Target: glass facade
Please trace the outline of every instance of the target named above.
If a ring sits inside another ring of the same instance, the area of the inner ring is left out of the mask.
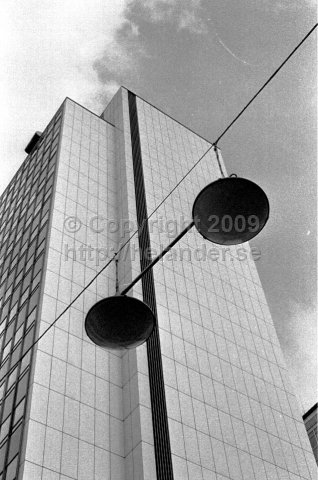
[[[0,368],[0,396],[1,400],[0,413],[0,480],[15,480],[17,473],[17,469],[20,460],[22,439],[24,429],[33,352],[30,348],[36,338],[37,328],[38,308],[40,301],[41,284],[49,225],[62,118],[62,111],[59,110],[48,126],[34,149],[27,157],[0,199],[0,246],[0,263],[1,267],[0,286],[0,303],[1,307],[0,328],[1,363]]]

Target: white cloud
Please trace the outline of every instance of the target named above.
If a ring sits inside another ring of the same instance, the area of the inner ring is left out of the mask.
[[[119,86],[112,77],[104,83],[99,81],[94,65],[95,60],[100,58],[107,52],[113,59],[113,68],[124,66],[128,69],[127,54],[124,46],[119,46],[116,41],[116,32],[126,23],[125,12],[129,0],[15,0],[2,0],[0,8],[0,57],[2,68],[0,83],[0,106],[1,110],[0,131],[1,174],[0,183],[1,192],[24,158],[23,150],[34,130],[42,130],[66,95],[97,112],[102,110],[101,99],[112,96]],[[131,35],[138,35],[138,27],[131,25]]]
[[[262,0],[261,5],[265,10],[271,11],[277,14],[281,14],[285,11],[294,11],[301,10],[304,6],[310,10],[316,9],[316,0],[304,0],[300,3],[299,0],[273,0],[269,2],[268,0]]]
[[[148,15],[151,21],[155,23],[168,22],[175,24],[178,30],[187,30],[192,33],[197,34],[207,33],[207,29],[200,15],[200,11],[202,0],[139,0],[138,2],[143,8]]]
[[[113,95],[119,86],[116,81],[120,75],[125,75],[127,71],[137,71],[138,67],[137,56],[146,55],[144,48],[139,41],[139,26],[126,19],[129,8],[137,3],[141,4],[153,22],[166,21],[175,24],[177,29],[201,34],[204,30],[202,22],[198,15],[201,0],[4,0],[0,1],[0,57],[2,68],[0,83],[0,145],[1,163],[0,194],[25,157],[24,148],[35,130],[43,129],[66,96],[70,97],[96,112],[100,112],[105,104],[105,100]],[[124,33],[119,39],[118,32]]]
[[[160,22],[168,20],[172,17],[178,0],[139,0],[138,2],[143,8],[145,12],[147,12],[152,22]]]
[[[202,19],[198,16],[194,10],[185,10],[181,12],[178,22],[178,27],[180,30],[183,29],[187,29],[193,33],[199,34],[203,34],[207,33],[207,28],[205,24]]]

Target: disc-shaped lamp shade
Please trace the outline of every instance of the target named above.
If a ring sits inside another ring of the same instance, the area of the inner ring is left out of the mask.
[[[233,245],[243,243],[250,240],[258,234],[264,228],[269,216],[269,204],[267,196],[261,188],[253,182],[247,179],[234,176],[220,179],[206,186],[199,194],[194,202],[192,214],[195,225],[197,229],[205,239],[217,244],[226,245]]]
[[[103,299],[95,304],[88,312],[85,321],[85,329],[88,336],[96,345],[106,348],[114,349],[133,348],[138,346],[145,342],[152,332],[155,324],[155,318],[153,313],[149,307],[141,301],[135,298],[123,295],[113,296]]]

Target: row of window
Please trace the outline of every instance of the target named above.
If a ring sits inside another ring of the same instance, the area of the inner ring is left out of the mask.
[[[17,191],[16,185],[20,180],[23,175],[26,176],[26,171],[37,156],[37,158],[45,157],[45,153],[49,148],[51,151],[55,148],[51,141],[58,143],[57,139],[61,123],[62,112],[60,110],[53,119],[45,130],[41,138],[38,143],[37,148],[32,154],[27,157],[5,191],[2,195],[0,199],[0,216],[6,209],[6,204],[12,204],[12,200],[14,200],[18,194],[18,189]]]
[[[11,355],[11,366],[15,364],[20,357],[22,349],[22,343],[27,344],[27,339],[29,334],[25,332],[23,338],[19,341],[13,342],[12,334],[8,339],[8,343],[4,347],[2,350],[2,356],[0,370],[0,382],[8,369],[10,360],[9,355]],[[39,297],[40,288],[38,283],[35,289],[28,298],[28,302],[25,302],[25,305],[30,309],[37,304]],[[20,328],[20,322],[22,322],[23,316],[19,317],[19,314],[13,322],[17,333]],[[22,307],[20,313],[24,311],[24,307]],[[23,347],[23,352],[28,348]],[[7,333],[6,329],[5,331],[6,335]],[[10,327],[7,329],[10,330]]]
[[[0,278],[5,279],[5,275],[10,276],[15,267],[18,263],[22,263],[22,258],[28,246],[34,239],[38,235],[39,231],[42,231],[48,219],[49,207],[48,198],[43,205],[43,210],[41,216],[38,212],[34,218],[30,216],[25,225],[26,232],[21,231],[17,233],[16,237],[16,241],[12,249],[13,253],[12,255],[5,256],[3,263],[2,269],[2,273]],[[0,290],[2,293],[3,285],[3,281],[0,286]],[[47,193],[50,195],[52,191],[51,187]],[[18,269],[17,274],[21,271]],[[18,241],[22,238],[21,242]],[[54,179],[52,177],[52,182]],[[15,247],[18,245],[18,248]]]
[[[9,231],[20,208],[23,212],[23,209],[29,200],[28,196],[34,194],[37,188],[37,185],[41,183],[47,176],[45,169],[49,163],[54,163],[54,158],[58,149],[56,147],[48,159],[44,163],[40,164],[35,168],[31,164],[29,171],[20,180],[18,184],[17,182],[18,195],[15,201],[11,201],[1,216],[1,224],[0,233],[2,240],[5,234],[5,233]]]
[[[9,375],[7,375],[7,381],[2,383],[0,389],[2,396],[5,395],[2,399],[1,404],[1,408],[2,408],[7,397],[10,395],[11,391],[15,392],[17,388],[18,383],[18,379],[29,369],[32,353],[31,349],[30,352],[27,348],[23,348],[23,350],[28,352],[18,363],[17,361],[16,367],[11,370]],[[5,419],[2,411],[1,418]],[[31,345],[28,343],[28,348]],[[31,338],[29,335],[29,342]],[[34,332],[34,327],[33,330]]]
[[[33,282],[41,269],[43,262],[43,253],[45,249],[45,237],[39,245],[36,240],[31,246],[31,251],[25,250],[21,257],[16,256],[13,260],[13,270],[11,270],[7,277],[6,287],[0,287],[4,291],[2,299],[2,309],[0,319],[0,325],[8,316],[11,318],[13,317],[20,306],[21,306],[28,296],[28,292],[32,287],[31,279]],[[41,231],[40,234],[46,234],[47,228],[47,224]],[[15,288],[13,290],[13,283],[15,280],[19,280]],[[28,279],[31,282],[27,283]]]
[[[12,480],[16,478],[20,455],[32,355],[32,346],[35,340],[36,330],[37,307],[39,302],[41,278],[42,274],[53,187],[61,121],[60,111],[42,135],[36,150],[27,158],[0,201],[0,214],[3,218],[0,230],[0,264],[1,268],[0,299],[1,304],[0,331],[1,362],[0,367],[0,426],[0,480]]]
[[[38,249],[45,236],[44,225],[48,218],[50,206],[50,199],[52,192],[54,177],[55,162],[56,156],[54,156],[52,164],[50,163],[47,169],[43,173],[47,176],[41,179],[38,185],[38,191],[33,193],[30,198],[31,202],[29,206],[25,205],[22,211],[18,211],[19,216],[16,220],[14,225],[11,224],[11,231],[7,234],[8,240],[5,244],[3,238],[0,253],[0,261],[2,266],[1,277],[3,281],[0,286],[0,299],[3,297],[5,289],[4,283],[7,277],[9,278],[8,286],[10,286],[10,281],[12,276],[16,277],[20,274],[21,268],[24,264],[24,254],[29,246],[29,251],[26,260],[29,263],[33,250],[36,245],[36,239],[39,229],[42,229],[37,242]],[[3,298],[3,302],[7,301],[8,294]],[[14,266],[18,265],[17,272],[14,272]],[[10,269],[9,273],[6,272]]]
[[[0,325],[0,331],[5,333],[2,336],[0,332],[0,345],[2,345],[2,362],[8,363],[7,357],[12,348],[14,348],[13,357],[18,356],[18,349],[19,345],[15,347],[16,342],[12,342],[14,331],[20,334],[20,329],[25,315],[33,310],[38,302],[40,277],[44,259],[45,241],[47,234],[48,223],[47,218],[49,214],[50,200],[49,198],[44,205],[43,211],[38,213],[38,225],[44,214],[46,223],[36,236],[29,245],[27,240],[18,254],[11,260],[9,256],[11,270],[8,275],[4,275],[4,281],[0,288],[0,295],[3,295],[3,307],[1,312]],[[0,378],[6,369],[1,364],[0,373]]]
[[[25,228],[25,223],[28,223],[30,218],[34,217],[38,213],[41,208],[41,202],[45,197],[49,187],[47,183],[44,179],[38,191],[40,195],[39,197],[35,194],[31,204],[25,207],[20,211],[18,211],[19,215],[11,225],[11,230],[5,233],[2,239],[0,239],[1,245],[1,249],[0,258],[4,261],[6,260],[4,258],[14,246],[17,242],[17,234],[18,236],[18,240],[22,233]],[[49,174],[52,175],[54,168],[50,168]]]
[[[14,209],[6,211],[7,217],[3,216],[2,221],[4,222],[3,226],[1,230],[2,240],[5,239],[5,234],[12,229],[12,226],[17,218],[21,217],[21,213],[25,211],[26,206],[32,202],[36,197],[36,190],[38,189],[38,185],[43,185],[43,180],[48,177],[46,170],[47,166],[49,162],[54,164],[54,157],[56,154],[56,150],[51,158],[45,163],[41,166],[40,164],[41,169],[35,172],[33,171],[32,183],[30,184],[28,183],[23,185],[23,181],[21,182],[24,189],[22,187],[21,195],[18,200],[14,205]]]
[[[1,426],[0,441],[0,445],[2,444],[4,439],[6,439],[9,434],[10,424],[16,425],[21,419],[23,415],[26,398],[27,389],[29,376],[29,368],[28,370],[21,375],[16,389],[12,389],[8,394],[4,400],[3,407],[3,413]]]
[[[7,464],[6,473],[3,473],[4,477],[0,474],[0,479],[13,480],[15,477],[17,470],[19,454],[21,451],[21,444],[23,431],[25,410],[26,410],[27,394],[30,370],[28,368],[20,377],[16,389],[12,389],[4,400],[4,409],[5,417],[0,428],[0,472],[4,472],[2,471]]]
[[[10,446],[8,454],[7,462],[8,464],[6,470],[5,476],[0,475],[0,480],[14,480],[16,477],[19,457],[19,453],[21,441],[22,441],[23,424],[21,421],[21,424],[17,426],[12,434],[11,439]],[[4,455],[2,460],[2,455],[6,448],[5,444],[0,450],[0,469],[3,469],[5,456]]]
[[[33,174],[32,178],[33,182],[30,184],[25,184],[22,178],[21,184],[18,185],[21,191],[18,201],[15,205],[14,210],[8,212],[7,218],[3,215],[1,220],[0,239],[2,247],[16,226],[21,226],[23,222],[24,216],[33,201],[35,209],[39,202],[37,193],[43,191],[46,184],[46,180],[50,175],[52,169],[56,162],[57,149],[54,152],[47,162],[43,164],[41,169]]]

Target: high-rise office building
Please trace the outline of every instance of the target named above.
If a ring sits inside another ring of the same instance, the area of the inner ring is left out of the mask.
[[[159,253],[190,220],[193,201],[203,187],[220,176],[220,165],[212,149],[175,189],[174,188],[210,146],[209,142],[122,87],[99,117],[67,98],[44,132],[36,134],[28,146],[29,154],[0,200],[1,330],[1,407],[0,480],[41,480],[155,480],[285,480],[316,479],[315,460],[288,376],[277,337],[249,245],[222,248],[208,243],[194,230],[188,232],[170,253],[136,284],[130,293],[146,302],[157,316],[157,326],[146,344],[132,350],[108,350],[95,346],[85,334],[84,319],[89,309],[97,301],[122,289]],[[113,261],[95,278],[140,224],[144,226],[122,250],[117,262]]]

